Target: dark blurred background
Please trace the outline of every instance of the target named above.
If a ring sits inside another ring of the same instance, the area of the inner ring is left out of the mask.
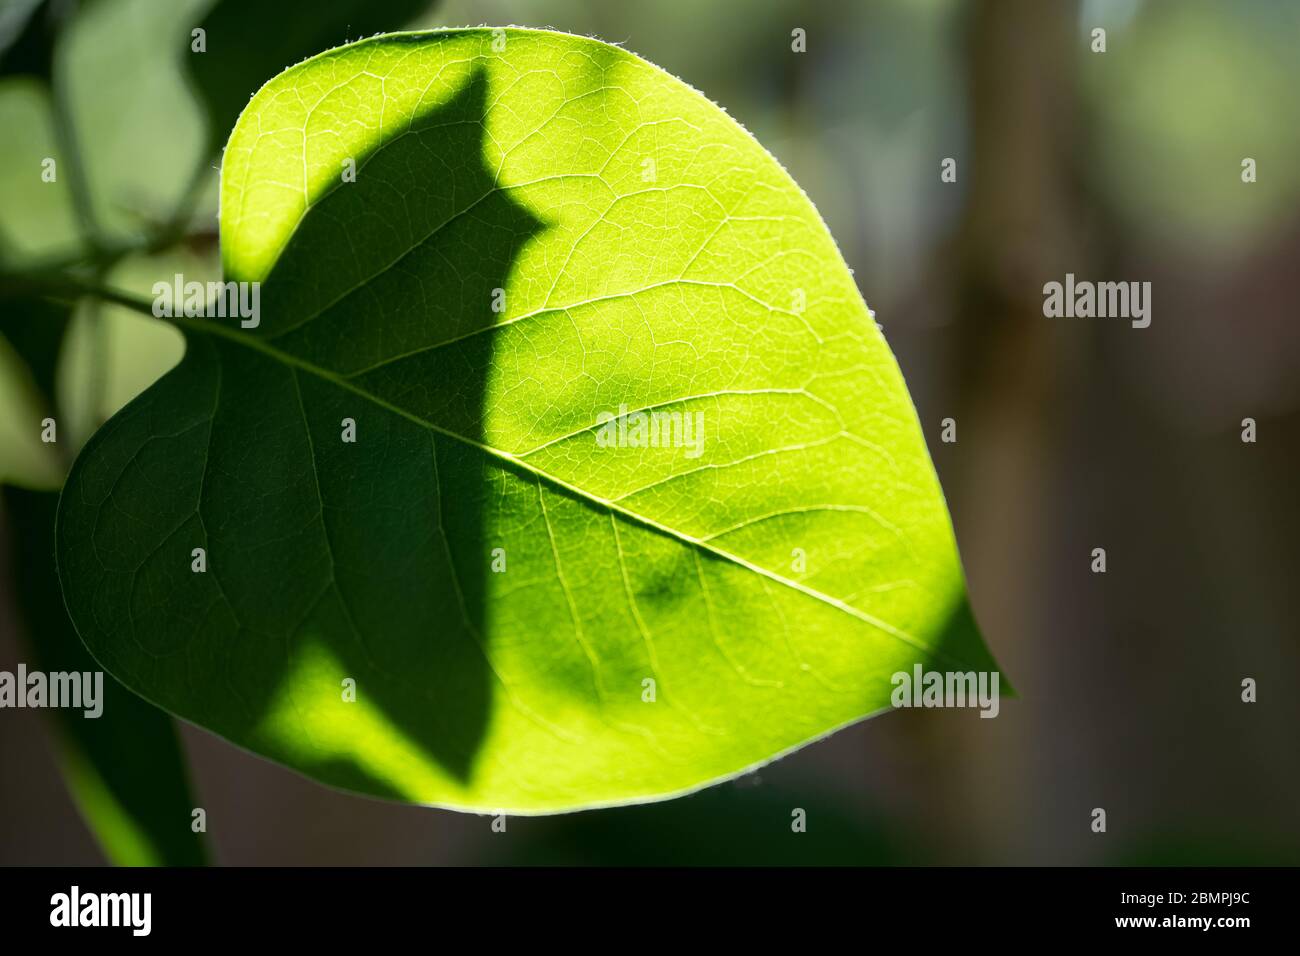
[[[875,0],[871,2],[452,0],[386,27],[519,24],[596,35],[650,59],[718,101],[784,163],[824,215],[902,366],[948,497],[977,615],[994,654],[1021,694],[990,721],[970,711],[903,711],[857,725],[744,778],[668,803],[547,818],[511,818],[503,835],[484,817],[396,805],[333,792],[188,726],[180,732],[216,862],[227,864],[650,863],[873,863],[1211,864],[1300,863],[1300,687],[1297,451],[1300,447],[1300,3],[1283,0]],[[215,272],[216,159],[182,59],[212,0],[96,0],[71,16],[53,56],[75,137],[86,145],[91,216],[125,249],[110,277],[125,288],[176,271]],[[97,863],[106,860],[63,783],[48,713],[0,711],[0,863]],[[47,94],[29,75],[0,77],[0,247],[8,264],[58,260],[76,240],[78,214],[64,192],[34,188],[31,171],[62,142]],[[57,398],[77,441],[179,357],[176,334],[123,311],[79,305],[58,357]],[[1137,330],[1121,319],[1045,319],[1042,286],[1070,272],[1082,279],[1152,282],[1152,325]],[[0,476],[56,488],[61,468],[10,427],[21,400],[5,381],[0,348]],[[0,669],[28,659],[15,581],[30,556],[7,549],[0,575]],[[132,245],[189,196],[195,237],[163,254]],[[285,29],[311,33],[314,4],[284,4]],[[808,833],[791,833],[793,807],[808,811]],[[1094,807],[1107,809],[1107,833],[1090,831]],[[1107,573],[1091,572],[1093,548],[1106,548]],[[1241,702],[1242,679],[1258,682],[1258,702]],[[940,442],[942,419],[957,421],[957,442]],[[943,159],[956,159],[957,182],[940,182]],[[806,30],[807,53],[791,52],[793,29]],[[1242,442],[1242,419],[1257,421],[1258,441]],[[1256,160],[1257,182],[1242,182],[1242,159]],[[1092,52],[1094,28],[1106,30],[1106,52]],[[356,37],[345,28],[321,47]]]

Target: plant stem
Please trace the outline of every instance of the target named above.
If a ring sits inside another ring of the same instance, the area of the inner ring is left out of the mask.
[[[90,367],[87,372],[87,389],[89,396],[89,406],[93,429],[97,429],[106,420],[103,416],[108,374],[110,364],[108,352],[110,338],[106,319],[103,314],[102,301],[99,297],[91,297],[86,312],[92,338],[92,346]],[[108,267],[102,266],[96,269],[93,281],[95,286],[103,286]]]
[[[212,161],[220,159],[220,153],[215,153],[204,157],[196,166],[171,216],[158,235],[151,251],[158,251],[158,244],[170,238],[168,245],[181,239],[188,232],[187,228],[202,195],[208,172],[212,167]]]
[[[27,294],[62,302],[73,302],[84,296],[91,296],[103,301],[123,306],[153,317],[152,303],[144,298],[116,290],[92,280],[87,280],[66,272],[52,273],[37,273],[7,276],[0,276],[0,297],[6,294]]]
[[[61,152],[72,202],[84,239],[95,261],[94,286],[101,286],[110,268],[123,253],[108,254],[101,236],[89,183],[73,118],[66,74],[57,61],[51,79],[52,112],[56,138]],[[106,357],[108,334],[100,299],[90,301],[87,315],[93,342],[88,380],[89,408],[96,429],[100,424],[106,386],[108,362]]]
[[[92,252],[97,254],[103,247],[99,231],[89,184],[81,158],[80,146],[72,117],[66,81],[61,70],[56,67],[51,81],[52,115],[55,136],[61,153],[64,172],[67,177],[72,204],[84,237]]]

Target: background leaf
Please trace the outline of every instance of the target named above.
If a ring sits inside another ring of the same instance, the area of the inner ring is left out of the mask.
[[[33,670],[100,670],[78,638],[64,607],[54,562],[54,522],[58,490],[76,450],[94,428],[177,361],[180,350],[175,331],[122,310],[9,295],[0,300],[0,405],[6,412],[0,423],[0,485],[2,494],[13,569],[11,589],[26,637],[24,658]],[[171,717],[148,704],[106,675],[104,713],[95,720],[84,719],[79,712],[52,711],[60,746],[57,758],[69,789],[86,822],[110,861],[124,865],[161,864],[195,865],[206,860],[202,837],[190,831],[191,798],[183,758]],[[48,90],[25,77],[0,83],[0,117],[9,133],[4,142],[4,159],[25,175],[1,179],[0,228],[7,254],[4,266],[67,249],[78,240],[64,179],[42,184],[39,161],[47,154],[65,159],[53,146]],[[47,445],[40,440],[41,420],[48,415],[57,420],[58,442]],[[130,261],[114,271],[114,279],[130,289],[138,282]],[[144,271],[151,275],[165,260]]]
[[[47,183],[42,181],[43,161],[50,157],[66,173],[65,154],[57,145],[50,113],[50,92],[44,85],[27,77],[0,80],[0,127],[7,132],[0,140],[0,165],[8,174],[0,177],[0,267],[10,270],[21,264],[66,252],[81,242],[67,187],[62,183]]]
[[[82,301],[74,312],[59,357],[56,374],[56,395],[66,439],[77,449],[114,413],[178,363],[183,353],[182,338],[173,327],[112,303]],[[117,288],[148,295],[155,277],[182,272],[197,282],[215,277],[215,263],[181,250],[162,254],[124,258],[108,276]]]
[[[406,800],[465,808],[544,812],[670,796],[734,774],[889,706],[892,674],[917,664],[989,671],[994,667],[972,624],[948,514],[899,370],[816,211],[776,162],[714,104],[643,60],[600,42],[548,32],[479,30],[383,37],[326,53],[284,73],[260,92],[233,133],[223,161],[222,248],[226,279],[265,282],[256,332],[227,319],[179,322],[189,338],[185,361],[90,440],[60,505],[60,570],[73,621],[98,658],[143,696],[246,747],[335,785]],[[598,447],[597,416],[622,407],[703,415],[706,439],[698,459],[689,448]],[[208,572],[190,572],[192,548],[207,550]],[[340,441],[343,419],[356,420],[358,443]],[[489,572],[495,548],[507,555],[506,573]],[[339,693],[347,678],[357,681],[355,704]],[[357,180],[339,185],[350,160]]]
[[[41,417],[54,414],[61,353],[66,356],[72,307],[20,297],[5,299],[0,314],[0,359],[9,361],[0,371],[0,390],[27,386],[7,408],[1,428],[14,431],[0,445],[0,481],[5,527],[12,553],[12,583],[30,655],[25,659],[32,670],[85,672],[102,670],[83,646],[66,612],[54,560],[54,530],[58,496],[71,450],[62,458],[59,451],[77,447],[75,418],[58,411],[59,442],[50,446],[39,439]],[[109,860],[120,865],[200,865],[207,859],[202,837],[190,830],[190,812],[196,804],[189,793],[185,764],[172,719],[105,674],[102,715],[86,720],[80,711],[51,710],[61,748],[57,756],[70,791],[85,820]],[[130,368],[150,381],[176,361],[153,367],[144,340],[132,340],[129,327],[124,338],[119,332],[116,362],[101,353],[93,357],[104,366],[98,373],[120,382]],[[77,399],[56,404],[61,410],[92,398],[85,375],[61,391]],[[153,324],[152,334],[175,339],[175,332]],[[81,337],[86,347],[94,340],[86,332]],[[129,322],[144,324],[145,320],[131,315]],[[113,401],[111,389],[99,401]],[[53,490],[28,491],[16,486]],[[104,409],[106,416],[121,403]]]
[[[165,4],[148,0],[98,0],[72,20],[60,41],[55,71],[65,93],[76,140],[80,145],[94,221],[103,242],[126,244],[142,241],[175,215],[190,213],[210,226],[216,206],[213,148],[186,75],[190,30],[202,15],[207,0],[174,0]]]
[[[202,836],[191,831],[191,810],[197,805],[189,791],[184,760],[172,719],[105,674],[103,688],[103,712],[98,718],[88,719],[78,710],[56,709],[51,712],[63,747],[60,754],[74,799],[110,861],[120,865],[200,865],[207,861]],[[54,563],[54,521],[58,497],[55,493],[25,491],[11,487],[2,489],[6,522],[13,540],[15,579],[20,607],[34,654],[27,664],[31,670],[77,672],[101,670],[86,651],[65,612]]]
[[[22,487],[52,489],[61,487],[67,463],[60,459],[57,447],[41,441],[41,421],[52,413],[42,381],[48,375],[52,382],[53,368],[34,368],[25,361],[23,352],[8,341],[6,336],[16,337],[27,349],[49,348],[52,355],[59,341],[43,341],[52,334],[61,338],[66,319],[55,306],[26,299],[0,301],[0,406],[6,411],[0,418],[0,484],[14,484]]]

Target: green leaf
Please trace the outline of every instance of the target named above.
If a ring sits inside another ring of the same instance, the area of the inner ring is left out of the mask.
[[[60,440],[77,450],[106,419],[180,362],[184,350],[183,339],[174,328],[126,308],[108,303],[83,300],[75,311],[59,356],[56,393],[60,416]],[[152,288],[153,277],[181,272],[199,282],[217,278],[214,257],[199,257],[175,250],[164,254],[127,257],[110,272],[113,287],[145,294]]]
[[[3,309],[0,313],[0,334],[9,341],[17,355],[26,361],[35,391],[34,401],[52,411],[51,401],[55,391],[55,379],[58,356],[68,323],[70,311],[66,305],[24,296],[0,298]],[[30,421],[26,424],[35,433],[34,423]]]
[[[42,421],[52,414],[44,379],[53,377],[52,347],[57,349],[57,338],[52,342],[46,341],[52,336],[61,336],[66,319],[58,307],[27,299],[0,299],[0,401],[0,407],[5,411],[0,417],[0,485],[13,484],[29,488],[56,489],[62,484],[67,462],[61,460],[56,446],[41,441]],[[51,362],[25,362],[25,349],[50,350]]]
[[[84,300],[75,306],[18,295],[0,297],[0,405],[7,413],[0,417],[0,483],[53,491],[61,487],[70,461],[95,428],[180,361],[182,342],[175,329],[126,308]],[[162,269],[183,268],[188,274],[204,278],[199,261],[180,252],[127,258],[111,272],[117,286],[148,291],[153,282],[147,278]],[[42,443],[42,422],[48,415],[57,421],[57,443]]]
[[[966,670],[995,668],[971,621],[949,516],[900,372],[819,215],[775,160],[712,102],[645,61],[599,41],[542,31],[480,29],[385,36],[330,51],[284,72],[259,92],[230,136],[222,172],[221,240],[226,279],[262,283],[257,329],[230,318],[176,319],[188,338],[184,362],[95,434],[76,464],[61,503],[58,552],[65,597],[80,634],[103,665],[148,699],[241,745],[336,787],[460,809],[550,812],[671,796],[728,777],[888,707],[894,673],[917,665]],[[601,445],[597,421],[625,408],[702,417],[704,444]],[[207,571],[192,572],[192,549],[206,549]],[[345,418],[356,422],[356,442],[343,441]]]
[[[101,716],[86,720],[79,711],[52,710],[59,744],[59,761],[72,797],[109,860],[117,865],[198,865],[207,859],[202,837],[190,831],[191,799],[185,765],[171,718],[106,675]],[[18,296],[0,302],[0,404],[7,412],[0,420],[0,483],[55,490],[62,484],[67,464],[58,449],[78,446],[69,397],[85,405],[87,379],[100,374],[120,393],[117,382],[130,374],[148,375],[155,358],[148,345],[175,332],[155,323],[142,335],[136,328],[150,323],[136,315],[100,315],[111,335],[99,340],[110,348],[94,357],[101,367],[71,384],[59,358],[78,342],[68,306]],[[57,491],[33,492],[0,487],[6,528],[11,538],[12,593],[17,597],[33,670],[79,672],[100,670],[78,637],[63,605],[54,558]],[[66,394],[58,404],[58,443],[50,445],[40,442],[41,418],[54,413],[56,390]],[[152,367],[155,379],[165,368]],[[109,414],[124,403],[106,406]],[[114,401],[111,390],[101,401]]]
[[[76,425],[103,420],[175,362],[158,343],[171,344],[176,332],[127,312],[84,303],[74,319],[72,306],[18,295],[0,300],[0,465],[0,484],[55,490],[62,484],[69,460],[89,431]],[[59,761],[72,796],[109,860],[120,865],[196,865],[207,859],[202,837],[190,830],[191,797],[173,719],[107,676],[101,717],[86,720],[78,711],[54,710]],[[52,129],[48,88],[57,38],[76,9],[92,7],[90,2],[19,2],[0,10],[0,76],[25,73],[37,78],[6,79],[0,86],[0,127],[5,128],[0,166],[11,173],[0,178],[0,246],[8,267],[76,245],[79,239],[65,184],[68,172]],[[33,670],[84,671],[100,669],[79,640],[65,609],[54,561],[55,493],[33,493],[0,487],[11,545],[12,591],[18,601]],[[46,415],[57,418],[58,443],[45,445],[39,438]],[[60,165],[57,182],[42,182],[44,158],[56,158]],[[122,55],[116,43],[113,47],[119,73]]]
[[[52,710],[61,746],[61,758],[72,794],[109,860],[118,865],[201,865],[207,856],[201,836],[191,831],[191,811],[196,806],[189,791],[184,761],[171,718],[148,704],[106,674],[102,692],[102,714],[96,718],[85,718],[80,710]],[[62,604],[54,558],[54,530],[57,494],[4,488],[5,519],[13,539],[16,591],[33,654],[28,667],[47,672],[85,672],[100,670],[77,636]]]
[[[208,224],[216,202],[207,203],[202,187],[214,182],[212,148],[185,71],[190,34],[208,0],[98,0],[73,19],[59,42],[55,76],[64,89],[76,142],[80,144],[87,186],[101,242],[139,242],[193,201],[199,202],[194,214]]]
[[[48,90],[30,77],[0,80],[0,128],[6,132],[0,139],[0,263],[7,272],[45,257],[56,256],[78,246],[81,239],[66,183],[68,172],[65,155],[57,145]],[[55,159],[57,182],[44,182],[45,159]]]

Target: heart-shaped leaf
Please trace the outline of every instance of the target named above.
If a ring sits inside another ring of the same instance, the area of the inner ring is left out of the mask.
[[[715,104],[645,61],[599,41],[543,31],[481,29],[379,37],[330,51],[284,72],[259,92],[232,133],[222,168],[221,240],[227,281],[261,283],[257,327],[236,317],[176,319],[189,340],[184,362],[101,429],[78,460],[61,503],[58,556],[68,605],[87,646],[127,686],[183,717],[322,781],[359,791],[462,809],[546,812],[669,796],[730,776],[889,706],[892,675],[917,665],[985,671],[994,667],[971,622],[950,521],[902,376],[819,215],[777,162]]]

